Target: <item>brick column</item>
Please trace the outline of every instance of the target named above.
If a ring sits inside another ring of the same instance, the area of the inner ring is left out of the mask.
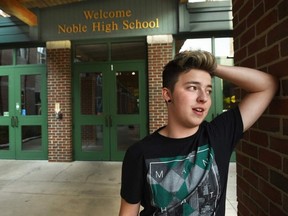
[[[47,89],[48,95],[48,160],[52,162],[68,162],[72,161],[72,108],[71,97],[72,93],[71,84],[71,46],[69,41],[60,41],[56,42],[47,42],[47,79],[48,85]],[[63,119],[56,119],[55,114],[55,103],[59,103],[61,111],[63,115]]]
[[[233,20],[234,32],[235,64],[259,69],[277,76],[281,81],[280,90],[266,111],[246,134],[238,147],[237,156],[237,183],[238,215],[241,216],[277,216],[281,216],[288,215],[288,125],[288,90],[287,86],[288,82],[288,53],[287,49],[288,39],[288,0],[282,0],[275,1],[269,0],[259,0],[255,1],[247,0],[233,0]]]
[[[172,40],[173,42],[172,36],[147,36],[148,48],[148,71],[149,105],[149,129],[150,133],[151,133],[160,127],[166,124],[167,114],[167,110],[166,105],[162,97],[162,76],[163,66],[171,60],[173,56],[172,50]]]

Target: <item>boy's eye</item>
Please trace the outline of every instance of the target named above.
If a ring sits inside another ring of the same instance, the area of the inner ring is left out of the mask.
[[[195,86],[188,86],[188,89],[196,91],[194,90],[197,90],[197,87]]]
[[[211,95],[212,94],[212,90],[207,90],[207,94]]]

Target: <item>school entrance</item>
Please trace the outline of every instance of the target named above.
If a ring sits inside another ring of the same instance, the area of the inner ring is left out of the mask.
[[[46,65],[24,65],[22,66],[4,66],[0,67],[0,159],[47,159],[47,122],[46,83]]]
[[[80,45],[75,47],[75,58],[73,68],[73,134],[74,156],[75,160],[99,160],[114,161],[123,160],[124,155],[128,147],[142,138],[147,135],[148,128],[147,121],[147,73],[145,57],[146,53],[145,42],[108,42],[104,44]]]
[[[75,65],[74,90],[74,131],[75,153],[75,160],[122,160],[126,149],[131,145],[147,134],[146,98],[145,63],[140,61],[115,63]]]

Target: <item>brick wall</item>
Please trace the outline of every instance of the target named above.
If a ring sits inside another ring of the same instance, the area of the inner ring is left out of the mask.
[[[154,131],[160,127],[166,124],[167,114],[167,110],[166,105],[162,97],[162,76],[163,66],[167,63],[172,59],[172,44],[168,43],[162,44],[159,43],[155,44],[148,44],[148,75],[149,107],[149,129],[150,133]]]
[[[288,215],[288,97],[288,72],[287,68],[288,64],[288,0],[232,0],[233,4],[234,43],[235,55],[235,64],[238,65],[256,68],[279,77],[281,85],[279,91],[274,100],[264,114],[245,135],[243,140],[239,144],[237,152],[237,186],[238,208],[238,215],[244,216],[251,215],[259,215],[276,216]]]
[[[48,90],[48,160],[51,161],[68,162],[72,161],[72,116],[71,107],[72,109],[71,96],[71,50],[67,48],[51,49],[47,48],[47,62],[48,78],[47,76],[48,87],[47,92]],[[55,103],[60,103],[60,107],[63,114],[63,119],[60,120],[55,118]]]

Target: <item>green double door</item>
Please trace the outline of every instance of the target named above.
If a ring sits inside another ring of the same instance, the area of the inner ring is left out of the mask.
[[[0,68],[0,159],[47,159],[47,128],[46,77],[46,69],[45,65],[34,66],[16,66],[11,67],[5,66]]]
[[[123,159],[126,149],[131,145],[147,135],[147,101],[145,67],[145,61],[131,61],[129,62],[111,62],[109,63],[74,65],[73,78],[73,87],[74,91],[73,96],[74,119],[73,126],[73,133],[75,160],[108,160],[115,161]]]

